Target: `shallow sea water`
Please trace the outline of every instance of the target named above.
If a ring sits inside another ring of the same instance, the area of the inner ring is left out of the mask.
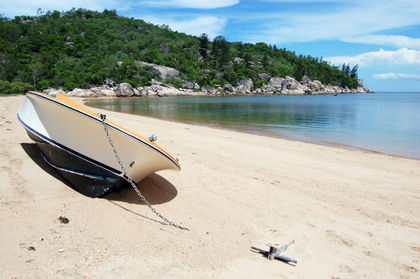
[[[87,102],[89,106],[127,113],[142,115],[162,119],[229,129],[250,133],[330,145],[339,145],[346,148],[364,150],[420,159],[420,93],[405,93],[401,92],[381,93],[369,94],[310,95],[298,96],[274,95],[187,97],[142,98],[92,99]]]

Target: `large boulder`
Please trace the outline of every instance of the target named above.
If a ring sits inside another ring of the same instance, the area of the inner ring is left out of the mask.
[[[160,76],[163,78],[178,77],[180,76],[180,72],[173,68],[159,65],[140,61],[137,61],[135,62],[138,67],[150,66],[154,68],[160,72]]]
[[[126,83],[121,83],[120,85],[119,83],[115,91],[115,95],[118,97],[132,97],[135,93],[132,86],[130,84]]]
[[[230,84],[224,84],[223,86],[223,90],[225,90],[227,92],[232,92],[230,93],[234,92],[235,88]]]
[[[238,84],[237,89],[239,91],[242,93],[248,94],[252,91],[253,87],[253,83],[251,79],[246,79],[248,80],[240,80],[236,83]]]

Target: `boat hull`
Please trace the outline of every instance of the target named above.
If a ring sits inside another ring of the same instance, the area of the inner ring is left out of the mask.
[[[36,92],[28,92],[26,97],[18,113],[18,119],[27,131],[30,138],[34,140],[41,151],[45,160],[59,172],[69,183],[75,189],[85,195],[92,197],[98,197],[120,189],[129,185],[121,169],[105,132],[102,120],[99,116],[82,106],[61,95],[48,95]],[[127,169],[126,174],[130,176],[133,181],[137,183],[147,176],[157,171],[167,169],[179,171],[180,167],[176,160],[160,147],[147,139],[133,132],[123,128],[105,119],[110,136],[122,162]]]

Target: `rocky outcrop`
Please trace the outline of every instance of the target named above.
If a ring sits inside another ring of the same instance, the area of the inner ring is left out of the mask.
[[[322,84],[319,80],[311,80],[305,75],[300,83],[292,77],[286,76],[285,78],[277,77],[272,77],[267,84],[262,86],[261,90],[263,94],[274,94],[295,95],[312,94],[310,95],[319,94],[332,94],[355,93],[374,93],[370,89],[366,88],[360,80],[358,89],[351,89],[351,90],[347,87],[342,87],[327,85]]]
[[[352,91],[351,93],[374,93],[373,91],[368,88],[364,86],[363,82],[359,80],[358,85],[358,86],[357,90]]]
[[[325,94],[364,93],[374,93],[370,89],[364,86],[362,81],[359,81],[359,88],[351,89],[344,87],[325,85],[318,80],[311,80],[305,75],[300,82],[289,76],[283,77],[271,77],[267,74],[260,74],[259,79],[269,81],[260,88],[255,88],[251,79],[243,80],[238,80],[236,89],[232,84],[217,85],[201,87],[196,83],[184,80],[181,84],[183,88],[176,88],[169,83],[162,83],[152,79],[152,85],[143,87],[133,88],[129,83],[121,83],[114,87],[112,80],[106,78],[104,86],[82,89],[77,88],[71,91],[65,91],[61,88],[43,90],[47,93],[60,93],[68,96],[79,97],[152,97],[179,96],[218,95],[234,95],[257,94],[299,95],[310,94],[308,95]],[[155,65],[164,72],[163,76],[179,78],[174,76],[180,73],[172,68]],[[154,65],[154,64],[140,62],[144,65]]]

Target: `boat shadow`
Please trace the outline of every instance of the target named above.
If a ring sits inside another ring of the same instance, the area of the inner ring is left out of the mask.
[[[152,174],[147,177],[137,184],[137,188],[147,201],[152,205],[164,204],[172,200],[177,196],[178,192],[174,185],[158,174]],[[59,173],[44,160],[39,149],[35,143],[21,143],[21,147],[32,160],[43,170],[50,175],[77,192]],[[135,204],[144,204],[132,187],[126,187],[117,192],[110,193],[101,197],[110,201],[117,201]]]
[[[65,179],[52,167],[44,160],[41,154],[40,150],[35,143],[21,143],[22,148],[26,153],[40,168],[53,177],[60,181],[66,185],[71,188],[71,187]]]
[[[172,200],[177,196],[178,192],[174,185],[158,174],[155,173],[148,176],[138,183],[137,187],[140,192],[148,202],[152,205],[164,204]],[[132,187],[128,187],[120,190],[120,191],[108,194],[102,197],[111,201],[119,201],[128,203],[139,204],[144,204],[144,203]]]

